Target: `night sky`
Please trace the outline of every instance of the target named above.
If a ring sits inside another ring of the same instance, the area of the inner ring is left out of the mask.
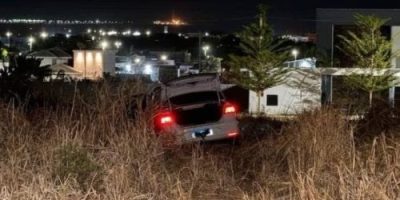
[[[256,13],[256,6],[260,3],[265,3],[270,6],[270,20],[277,32],[304,32],[313,31],[315,24],[314,20],[315,14],[315,8],[321,7],[324,8],[400,8],[400,0],[395,1],[383,0],[378,1],[368,0],[338,0],[332,1],[318,0],[271,0],[269,1],[255,0],[174,0],[71,0],[1,0],[0,13],[0,17],[5,18],[13,18],[11,17],[24,18],[28,17],[37,18],[80,19],[121,19],[132,20],[139,24],[148,24],[157,19],[170,19],[173,13],[178,16],[184,19],[193,25],[203,29],[210,29],[226,31],[238,30],[242,25],[248,23]]]

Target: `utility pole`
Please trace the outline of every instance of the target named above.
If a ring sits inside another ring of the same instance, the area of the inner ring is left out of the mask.
[[[202,64],[201,65],[202,50],[202,32],[199,32],[198,35],[199,39],[198,37],[199,42],[198,40],[199,44],[197,45],[199,45],[198,48],[198,56],[199,70],[201,70]]]
[[[331,66],[333,69],[334,65],[333,67],[334,63],[334,50],[335,36],[334,32],[335,34],[335,26],[333,23],[331,26]]]

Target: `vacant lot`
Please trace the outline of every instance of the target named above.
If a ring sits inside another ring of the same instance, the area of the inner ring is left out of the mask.
[[[0,199],[279,199],[395,199],[400,197],[400,139],[396,125],[400,121],[391,113],[379,112],[359,122],[347,122],[342,114],[333,109],[328,108],[300,115],[297,119],[283,123],[264,119],[243,119],[241,124],[244,136],[239,146],[222,142],[200,145],[196,144],[164,149],[153,135],[147,122],[151,120],[150,110],[139,111],[136,120],[126,113],[126,104],[132,100],[127,97],[126,92],[111,90],[106,86],[93,90],[89,100],[77,93],[68,104],[46,106],[45,104],[28,110],[8,104],[0,104]]]

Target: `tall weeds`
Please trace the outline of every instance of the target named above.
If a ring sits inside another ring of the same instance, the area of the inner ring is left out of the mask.
[[[79,91],[69,96],[68,101],[61,106],[37,107],[28,112],[10,104],[0,103],[0,199],[394,199],[399,198],[400,140],[393,131],[388,130],[371,140],[355,143],[357,124],[347,122],[341,113],[333,109],[326,109],[302,114],[295,120],[273,131],[280,134],[270,134],[270,128],[251,129],[261,131],[254,134],[257,138],[245,137],[240,146],[222,142],[208,144],[197,144],[180,146],[173,149],[165,149],[152,132],[151,123],[151,109],[138,110],[135,118],[127,114],[132,102],[144,88],[139,84],[126,84],[116,87],[102,83],[88,91]]]

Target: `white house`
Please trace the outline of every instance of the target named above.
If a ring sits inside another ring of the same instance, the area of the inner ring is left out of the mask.
[[[82,79],[82,73],[79,72],[70,66],[63,64],[58,64],[50,66],[51,74],[50,79],[53,80],[62,80],[67,81],[78,80]]]
[[[42,66],[50,66],[58,64],[68,64],[68,63],[72,58],[72,56],[60,48],[56,47],[54,48],[33,52],[27,55],[28,58],[35,58],[40,59],[42,60],[41,65]]]
[[[283,83],[271,88],[265,90],[261,99],[261,111],[271,115],[291,115],[303,112],[304,111],[320,107],[321,103],[321,77],[319,69],[302,69],[298,68],[288,73]],[[249,113],[255,113],[257,109],[257,97],[255,91],[250,91],[249,96]]]
[[[269,115],[291,115],[298,114],[304,111],[319,108],[324,103],[332,103],[333,79],[334,76],[347,76],[357,74],[371,74],[378,76],[390,71],[392,73],[398,78],[398,82],[400,83],[400,69],[396,68],[386,69],[377,69],[373,70],[362,68],[319,68],[305,69],[297,68],[287,74],[284,80],[284,82],[274,87],[266,89],[261,99],[261,111]],[[255,113],[257,108],[257,97],[255,92],[249,91],[249,113]],[[389,101],[393,103],[395,99],[395,92],[393,88],[389,90]]]

